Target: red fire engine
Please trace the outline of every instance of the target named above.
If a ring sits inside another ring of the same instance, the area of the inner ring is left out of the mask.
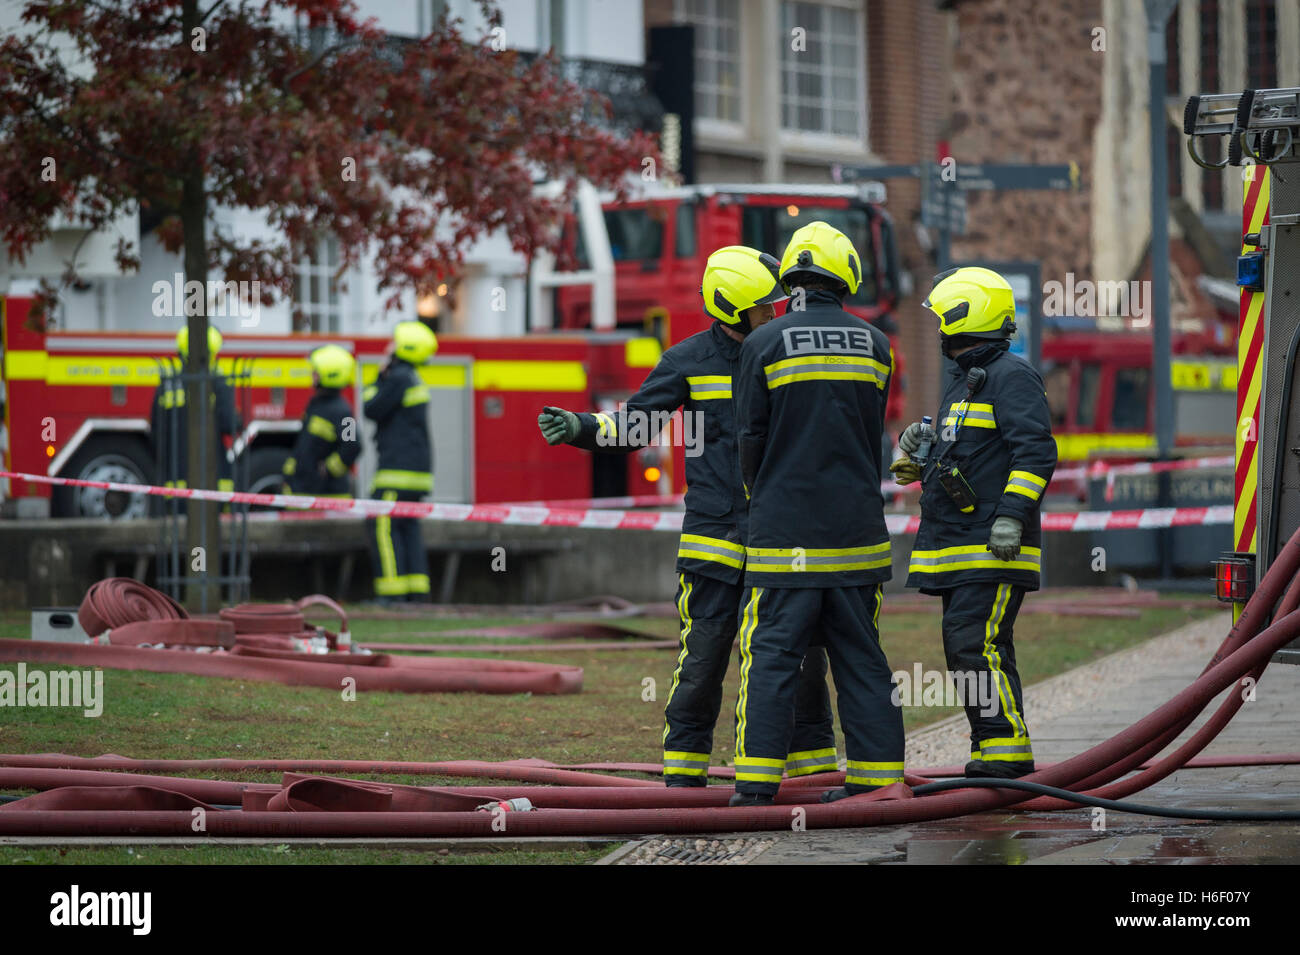
[[[1049,319],[1042,347],[1042,367],[1059,453],[1058,469],[1099,458],[1117,461],[1149,457],[1156,449],[1154,430],[1153,341],[1149,331],[1101,328],[1096,319]],[[1177,331],[1171,340],[1176,444],[1186,453],[1225,451],[1232,447],[1236,394],[1235,328],[1213,322],[1207,329]],[[1081,493],[1082,481],[1060,489]]]
[[[612,407],[632,394],[666,347],[707,326],[698,291],[706,257],[717,247],[738,243],[779,251],[798,227],[817,218],[827,220],[853,238],[863,261],[863,283],[847,307],[869,321],[886,315],[898,299],[898,268],[892,225],[879,205],[884,193],[877,183],[860,188],[837,186],[716,186],[666,190],[629,204],[598,206],[594,225],[573,234],[575,257],[587,267],[593,227],[613,264],[613,320],[599,317],[590,287],[559,282],[548,292],[551,321],[533,321],[547,330],[517,337],[485,339],[441,335],[438,356],[422,373],[435,394],[429,412],[435,447],[435,500],[484,502],[666,493],[683,490],[681,452],[655,446],[629,458],[549,449],[536,436],[536,413],[548,403],[580,410]],[[29,299],[11,298],[3,303],[6,470],[99,481],[152,484],[155,472],[149,435],[149,412],[162,361],[175,357],[174,339],[156,334],[38,331],[28,327]],[[228,373],[247,364],[252,377],[243,395],[243,426],[227,453],[247,464],[252,490],[274,489],[312,388],[307,353],[330,340],[349,348],[358,358],[359,376],[352,403],[378,372],[387,340],[375,337],[228,335],[219,364]],[[54,490],[50,510],[56,516],[131,517],[148,513],[145,498],[71,487]],[[49,485],[13,480],[8,497],[50,498]],[[358,492],[365,493],[374,464],[369,441],[356,473]],[[902,418],[900,389],[892,389],[890,419]]]
[[[441,337],[438,356],[420,372],[435,394],[430,416],[437,456],[435,498],[456,501],[497,501],[536,497],[580,497],[591,492],[592,466],[581,457],[556,459],[536,437],[536,415],[542,404],[560,401],[587,408],[606,394],[630,394],[659,356],[658,341],[619,333],[593,339],[561,334],[497,340]],[[11,298],[3,303],[6,470],[121,483],[153,483],[155,474],[148,417],[162,361],[175,358],[175,339],[151,334],[42,332],[26,327],[30,299]],[[277,490],[280,472],[313,389],[306,355],[330,340],[350,349],[358,359],[359,376],[351,401],[359,408],[358,393],[379,373],[388,339],[369,337],[228,335],[218,365],[229,375],[248,360],[252,376],[245,394],[237,394],[244,426],[227,451],[232,459],[247,454],[251,490]],[[147,514],[145,498],[77,488],[55,488],[51,508],[54,516],[133,517]],[[621,461],[630,493],[655,493],[637,465]],[[8,492],[14,498],[50,496],[49,485],[14,480]],[[358,467],[357,486],[363,493],[374,465],[368,442]]]

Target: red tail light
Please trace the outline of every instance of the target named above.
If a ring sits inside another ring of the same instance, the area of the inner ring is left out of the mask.
[[[1221,601],[1229,603],[1245,603],[1255,591],[1255,555],[1247,553],[1233,552],[1223,556],[1214,562],[1215,572],[1216,596]]]

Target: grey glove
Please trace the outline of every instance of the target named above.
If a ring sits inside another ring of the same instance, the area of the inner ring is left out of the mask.
[[[1021,544],[1022,524],[1020,520],[1004,515],[996,518],[992,526],[989,540],[987,547],[999,560],[1010,561],[1018,554]]]
[[[552,446],[572,441],[577,437],[580,431],[580,423],[576,414],[560,408],[546,406],[538,417],[538,426],[547,443]]]
[[[894,476],[895,482],[902,487],[920,480],[920,467],[907,457],[901,457],[892,463],[889,470]]]
[[[933,441],[935,436],[933,428],[916,421],[910,425],[900,434],[898,444],[901,450],[909,456],[916,452],[927,437]]]

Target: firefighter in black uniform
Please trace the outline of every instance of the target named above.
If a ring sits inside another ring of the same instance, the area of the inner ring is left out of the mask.
[[[891,577],[890,544],[880,487],[884,417],[893,366],[887,335],[842,310],[843,299],[856,291],[861,281],[860,259],[847,236],[820,220],[796,231],[781,261],[781,276],[793,296],[785,315],[753,333],[744,343],[735,391],[741,473],[750,497],[745,582],[748,589],[740,621],[741,687],[737,709],[736,790],[731,805],[770,805],[782,779],[797,666],[812,638],[819,635],[826,645],[836,686],[847,759],[846,786],[823,794],[825,802],[903,781],[904,739],[901,710],[892,703],[893,679],[877,634],[883,582]]]
[[[290,456],[284,463],[282,471],[288,493],[333,497],[350,497],[352,493],[350,471],[361,450],[353,408],[340,391],[354,382],[355,362],[351,354],[340,346],[331,344],[315,349],[308,358],[313,370],[316,389],[303,414],[302,425]]]
[[[948,670],[966,677],[957,684],[973,688],[990,706],[967,698],[965,707],[971,727],[971,762],[966,765],[966,776],[1012,778],[1032,773],[1034,761],[1012,641],[1014,622],[1026,592],[1039,588],[1041,499],[1058,459],[1043,382],[1030,363],[1007,351],[1015,326],[1014,293],[1005,278],[988,269],[967,267],[941,274],[925,305],[939,315],[941,348],[956,363],[941,402],[938,434],[927,436],[920,424],[911,424],[899,440],[905,454],[890,468],[901,485],[922,479],[921,520],[910,561],[907,585],[942,598],[944,646]],[[924,471],[910,458],[928,436],[934,438]]]
[[[418,370],[438,349],[435,333],[420,321],[403,321],[395,327],[391,358],[375,384],[364,391],[364,414],[377,424],[378,469],[372,483],[372,496],[388,501],[418,501],[433,491],[432,448],[427,419],[428,387],[422,382]],[[382,602],[404,599],[415,601],[427,600],[430,590],[425,551],[418,518],[368,518],[376,596]]]
[[[180,376],[188,356],[188,327],[182,327],[176,339],[180,362],[176,374],[164,377],[155,393],[151,411],[151,438],[158,481],[165,487],[188,487],[188,425],[186,407],[185,381]],[[212,453],[217,463],[218,490],[234,490],[232,466],[227,456],[223,438],[233,436],[240,428],[235,408],[233,392],[225,378],[215,374],[218,354],[224,341],[220,333],[214,326],[208,326],[208,354],[214,376],[210,381],[210,400],[215,412],[215,430]]]
[[[738,467],[731,385],[745,335],[774,316],[774,305],[787,297],[776,279],[777,259],[745,246],[717,249],[708,259],[702,285],[705,310],[716,320],[711,326],[668,349],[634,396],[616,413],[579,414],[548,407],[539,417],[539,426],[550,445],[566,442],[588,450],[627,453],[652,443],[667,417],[682,407],[684,436],[702,435],[699,454],[688,444],[685,460],[687,485],[686,508],[676,564],[678,575],[677,603],[681,624],[681,646],[665,710],[663,741],[664,781],[670,786],[704,786],[741,599],[747,510]],[[802,661],[794,726],[787,755],[791,776],[837,770],[824,650],[815,646]]]

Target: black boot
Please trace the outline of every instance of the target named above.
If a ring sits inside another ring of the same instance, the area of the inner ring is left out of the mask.
[[[993,778],[1014,779],[1033,773],[1035,769],[1033,761],[972,760],[965,765],[964,774],[966,778]]]
[[[852,791],[846,788],[824,791],[820,797],[820,802],[825,803],[829,803],[854,796],[874,791],[881,787],[865,787],[867,788],[856,789]]]
[[[769,794],[761,793],[749,793],[737,792],[730,799],[728,805],[731,807],[736,807],[769,806],[774,804],[774,796]]]
[[[668,775],[664,777],[665,785],[669,788],[704,788],[707,784],[707,780],[703,778],[677,775]]]

